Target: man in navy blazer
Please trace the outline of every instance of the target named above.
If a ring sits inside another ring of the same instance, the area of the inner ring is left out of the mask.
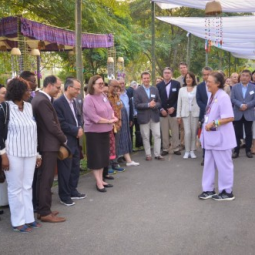
[[[169,143],[170,145],[169,136],[169,131],[171,128],[172,142],[172,147],[175,155],[181,155],[180,149],[179,144],[180,146],[179,133],[179,127],[176,116],[177,104],[179,91],[180,87],[180,83],[177,81],[172,79],[172,68],[166,67],[163,72],[163,76],[164,80],[156,85],[157,86],[161,100],[162,106],[160,110],[160,117],[161,131],[163,143],[163,149],[162,156],[169,154]]]
[[[233,158],[237,158],[239,155],[240,145],[240,141],[243,137],[243,127],[244,125],[245,132],[246,138],[245,136],[246,146],[246,155],[249,159],[253,157],[251,152],[252,138],[252,125],[255,118],[254,112],[255,100],[255,87],[253,84],[249,83],[251,79],[251,72],[248,70],[243,70],[240,77],[240,83],[233,86],[231,94],[231,100],[234,107],[234,118],[235,116],[234,125],[237,143],[237,147],[234,149]]]
[[[210,73],[212,72],[212,68],[207,66],[202,69],[202,74],[203,82],[198,85],[197,88],[196,97],[197,103],[200,109],[199,120],[202,126],[204,121],[205,110],[207,105],[208,99],[208,95],[212,94],[208,91],[206,84],[208,78]],[[204,158],[201,163],[201,165],[204,165]],[[203,159],[204,157],[205,151],[203,148]]]
[[[64,94],[59,98],[54,101],[54,107],[57,113],[58,118],[63,132],[67,138],[67,146],[69,147],[72,154],[72,158],[68,158],[63,160],[58,160],[58,172],[59,192],[60,202],[66,206],[70,206],[74,205],[73,199],[83,199],[87,195],[79,193],[77,189],[80,171],[80,158],[79,139],[83,134],[83,130],[81,126],[81,120],[80,116],[77,111],[77,106],[74,98],[76,98],[80,92],[81,88],[81,84],[77,79],[73,78],[67,78],[64,85]]]

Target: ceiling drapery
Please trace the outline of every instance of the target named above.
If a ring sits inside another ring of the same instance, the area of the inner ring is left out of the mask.
[[[244,58],[250,58],[250,54],[255,56],[255,27],[251,24],[255,24],[255,16],[238,16],[234,17],[222,17],[222,45],[218,46],[216,43],[214,46],[222,49],[236,54],[236,56],[247,56]],[[196,36],[204,39],[208,39],[208,35],[205,31],[205,19],[210,19],[210,22],[212,25],[215,19],[214,17],[199,18],[187,17],[156,17],[160,20],[177,26]],[[209,38],[212,42],[217,41],[218,38],[216,26],[210,26],[210,36]]]
[[[211,2],[211,0],[160,0],[152,0],[155,2],[163,9],[170,9],[178,7],[183,7],[181,6],[199,9],[205,9],[207,2]],[[234,0],[218,0],[221,4],[223,13],[224,12],[255,12],[255,5],[253,0],[244,0],[240,1]]]

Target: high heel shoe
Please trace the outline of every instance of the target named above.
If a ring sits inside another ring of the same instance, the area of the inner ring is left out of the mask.
[[[114,186],[111,184],[107,184],[102,186],[104,186],[104,188],[110,188]]]
[[[104,188],[101,189],[97,187],[99,186],[96,185],[96,189],[100,192],[106,192],[108,191]]]

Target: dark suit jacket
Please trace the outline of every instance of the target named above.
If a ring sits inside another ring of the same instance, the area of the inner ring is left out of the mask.
[[[62,131],[60,126],[56,112],[48,98],[43,93],[39,92],[33,99],[31,103],[33,107],[34,116],[37,123],[38,135],[38,139],[39,151],[42,152],[59,151],[60,145],[66,142],[66,137]]]
[[[134,95],[134,88],[130,87],[126,90],[126,91],[129,98],[132,98]]]
[[[134,92],[134,97],[135,107],[137,110],[137,118],[138,124],[148,124],[151,119],[155,122],[159,122],[159,110],[161,107],[161,102],[157,88],[152,86],[150,88],[150,98],[148,98],[148,97],[143,86],[139,86]],[[156,104],[155,108],[151,108],[147,105],[154,99],[156,103]]]
[[[166,87],[166,85],[164,81],[161,82],[157,84],[158,92],[159,90],[159,95],[161,99],[162,104],[162,108],[167,111],[168,108],[174,107],[175,109],[175,111],[169,116],[174,117],[176,117],[177,104],[178,100],[178,96],[180,87],[180,83],[178,81],[172,80],[171,81],[171,86],[170,91],[169,98],[167,98]],[[163,117],[161,114],[159,115],[162,117]]]
[[[199,121],[203,121],[205,113],[206,105],[207,107],[208,97],[206,88],[206,84],[204,81],[197,86],[197,90],[196,97],[197,103],[200,109]]]
[[[80,116],[78,113],[77,105],[75,105],[76,111],[76,116],[78,124],[78,127],[77,127],[75,119],[71,109],[64,95],[63,95],[54,101],[53,105],[56,111],[61,127],[62,131],[63,131],[67,138],[67,145],[70,149],[72,154],[74,154],[77,147],[79,141],[77,137],[78,132],[79,126],[80,128],[81,126],[81,121]]]

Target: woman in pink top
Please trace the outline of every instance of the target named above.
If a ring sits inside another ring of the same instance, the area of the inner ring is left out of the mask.
[[[86,135],[87,159],[87,164],[88,168],[92,170],[96,180],[96,187],[98,191],[102,192],[106,192],[106,188],[113,186],[103,181],[103,168],[109,166],[109,133],[113,128],[113,123],[117,122],[118,120],[114,115],[112,108],[107,98],[103,92],[104,87],[104,83],[102,77],[98,75],[94,75],[96,76],[91,77],[89,81],[87,90],[88,94],[84,103],[83,109],[84,119],[84,131]]]

